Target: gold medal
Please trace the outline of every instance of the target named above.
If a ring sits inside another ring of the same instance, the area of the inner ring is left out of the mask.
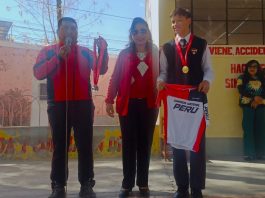
[[[189,67],[187,66],[183,66],[182,68],[182,72],[185,74],[187,74],[189,71]]]

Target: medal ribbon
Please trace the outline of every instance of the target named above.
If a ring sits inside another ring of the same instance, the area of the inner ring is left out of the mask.
[[[188,60],[187,62],[188,55],[187,57],[188,53],[189,49],[190,50],[193,39],[193,34],[191,34],[188,42],[185,54],[185,58],[183,55],[179,41],[177,45],[176,43],[177,51],[177,53],[180,57],[182,65],[183,68],[183,66],[187,66],[187,64]]]
[[[100,38],[94,39],[93,54],[94,63],[93,68],[93,74],[94,86],[97,87],[98,82],[101,68],[102,68],[103,59],[104,55],[104,52],[107,47],[107,44],[105,40],[100,36],[98,37]],[[99,52],[99,54],[97,54],[97,47],[100,49]],[[98,46],[97,45],[98,42],[100,46]]]

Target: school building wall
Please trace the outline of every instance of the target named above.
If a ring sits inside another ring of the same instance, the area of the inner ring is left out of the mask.
[[[12,159],[19,160],[31,160],[50,159],[52,155],[53,148],[50,128],[42,126],[40,127],[0,127],[0,160],[8,160]],[[104,126],[94,125],[93,145],[93,149],[94,157],[96,158],[117,157],[121,157],[121,149],[122,143],[120,130],[120,126]],[[72,131],[70,138],[69,156],[71,158],[77,158],[77,153]],[[152,150],[152,155],[157,157],[160,153],[160,141],[153,141]],[[158,140],[159,138],[158,127],[157,127],[154,134],[154,140]]]

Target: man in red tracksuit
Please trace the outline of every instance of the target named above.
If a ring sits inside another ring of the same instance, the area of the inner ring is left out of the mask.
[[[52,162],[52,168],[50,177],[52,182],[52,193],[48,198],[66,197],[65,187],[68,176],[67,153],[69,146],[71,128],[73,127],[74,131],[74,136],[78,152],[78,178],[81,185],[79,197],[93,197],[95,194],[92,189],[95,184],[93,166],[93,153],[92,149],[93,129],[93,123],[94,107],[92,99],[90,79],[90,73],[93,69],[94,63],[93,52],[87,48],[77,45],[77,23],[73,18],[67,17],[63,17],[58,22],[58,31],[59,43],[45,47],[40,51],[33,69],[34,75],[38,80],[47,79],[48,105],[48,116],[51,129],[54,148]],[[105,41],[101,39],[99,46],[104,52],[100,74],[106,73],[108,61],[107,45]]]

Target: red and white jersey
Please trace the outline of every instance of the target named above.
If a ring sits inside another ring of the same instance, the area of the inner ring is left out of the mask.
[[[166,88],[159,92],[158,100],[161,101],[162,99],[164,106],[164,121],[165,139],[167,143],[176,148],[198,152],[201,140],[205,131],[206,125],[206,119],[208,119],[208,111],[207,100],[206,95],[202,93],[197,91],[195,87],[187,85],[166,84]]]

